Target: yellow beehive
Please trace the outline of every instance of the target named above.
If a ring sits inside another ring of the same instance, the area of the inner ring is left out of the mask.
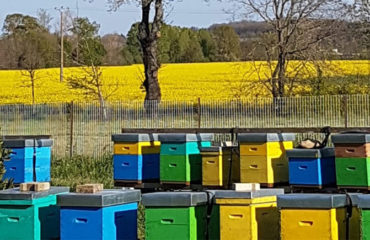
[[[155,154],[160,153],[160,143],[159,141],[155,141],[153,142],[149,142],[125,143],[115,143],[114,146],[114,154],[134,155],[151,154]]]
[[[288,165],[288,161],[284,158],[274,158],[263,156],[240,156],[240,163],[241,183],[253,183],[272,184],[277,183],[288,182],[289,178]]]
[[[288,161],[286,157],[286,150],[293,149],[293,141],[295,138],[295,134],[283,134],[261,133],[257,133],[253,134],[239,134],[238,137],[240,144],[240,178],[242,183],[258,183],[265,184],[268,186],[272,186],[276,183],[283,183],[288,182],[289,175],[288,172]]]
[[[290,195],[278,196],[278,206],[280,210],[281,238],[283,240],[308,239],[326,239],[331,240],[346,239],[346,195],[334,194],[288,194]],[[356,210],[350,220],[350,239],[359,239],[359,215]]]
[[[278,210],[276,206],[276,195],[285,193],[282,189],[262,189],[262,190],[250,192],[224,191],[217,191],[215,194],[215,201],[219,208],[220,239],[223,240],[234,239],[243,240],[272,239],[279,239],[279,217]]]
[[[228,185],[231,159],[232,156],[232,170],[231,174],[232,178],[230,179],[231,183],[240,182],[240,172],[239,168],[240,164],[238,155],[232,152],[232,147],[201,147],[202,163],[202,184],[205,186],[211,186],[220,187]]]

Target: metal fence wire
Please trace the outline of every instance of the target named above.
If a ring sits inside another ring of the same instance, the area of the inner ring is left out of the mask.
[[[327,126],[338,127],[370,127],[370,95],[339,95],[337,96],[321,96],[291,97],[275,99],[271,98],[261,98],[237,100],[227,100],[203,101],[199,99],[192,101],[166,101],[145,103],[141,101],[131,102],[116,102],[106,103],[104,109],[97,103],[70,103],[23,105],[18,104],[8,105],[0,105],[0,135],[52,135],[54,141],[53,152],[54,156],[63,157],[74,155],[82,155],[100,157],[112,150],[111,134],[121,133],[122,128],[250,128],[319,127]]]

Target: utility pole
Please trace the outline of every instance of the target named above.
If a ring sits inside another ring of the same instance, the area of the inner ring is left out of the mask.
[[[56,10],[60,12],[60,38],[61,36],[60,44],[61,48],[60,46],[60,82],[63,82],[63,78],[64,60],[64,23],[63,25],[64,17],[64,7],[59,7],[61,8],[55,8]]]

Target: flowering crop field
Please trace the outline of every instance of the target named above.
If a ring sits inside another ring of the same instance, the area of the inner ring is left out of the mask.
[[[246,84],[258,81],[258,75],[254,69],[259,69],[261,79],[268,77],[268,69],[265,62],[235,62],[233,63],[203,63],[181,64],[164,64],[159,73],[159,78],[163,100],[169,100],[192,101],[199,97],[204,100],[223,99],[232,99]],[[106,95],[110,95],[108,101],[122,101],[143,100],[145,95],[142,87],[143,75],[143,68],[140,64],[120,67],[102,67],[103,91]],[[85,95],[82,90],[70,89],[66,81],[59,83],[59,69],[41,69],[36,71],[35,92],[35,103],[51,103],[92,100],[90,96]],[[32,103],[32,99],[30,83],[24,71],[4,70],[0,72],[0,104],[19,103],[27,104]],[[370,59],[361,61],[336,61],[330,62],[330,71],[323,73],[328,77],[359,76],[370,76]],[[267,90],[262,84],[257,88],[247,90],[249,96],[270,96]],[[305,79],[316,76],[312,66],[308,65],[307,69],[300,74],[300,78]],[[80,68],[65,68],[65,79],[82,73]],[[310,91],[311,86],[307,84],[296,88],[294,94],[298,95]],[[368,92],[368,88],[360,88],[354,93],[363,94]],[[294,69],[300,62],[291,62],[287,69]]]

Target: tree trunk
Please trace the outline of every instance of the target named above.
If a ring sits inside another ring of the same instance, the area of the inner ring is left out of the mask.
[[[106,120],[107,120],[107,113],[105,103],[105,101],[101,91],[99,87],[98,89],[98,94],[100,106],[103,116],[103,119]]]
[[[34,71],[30,70],[32,71],[29,71],[29,72],[31,83],[32,99],[32,105],[36,104],[35,103],[35,84],[34,73],[35,75]]]
[[[163,17],[163,5],[162,0],[155,0],[155,16],[153,21],[152,26],[150,26],[149,17],[150,13],[151,5],[154,0],[142,0],[142,20],[139,26],[139,35],[138,37],[141,44],[143,56],[143,61],[145,73],[145,78],[144,85],[146,93],[145,101],[161,101],[161,93],[158,78],[158,71],[160,67],[160,63],[158,59],[157,48],[157,42],[160,36],[160,29],[162,25]]]

